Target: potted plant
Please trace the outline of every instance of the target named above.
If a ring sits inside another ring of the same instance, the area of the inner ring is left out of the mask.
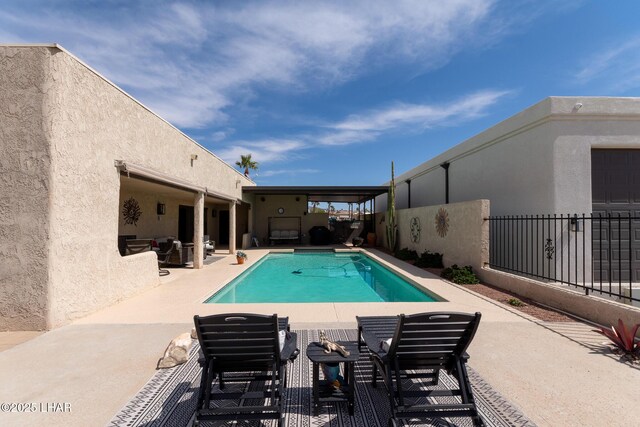
[[[239,264],[243,264],[246,259],[248,259],[248,257],[246,253],[241,251],[238,251],[236,254],[237,263]]]

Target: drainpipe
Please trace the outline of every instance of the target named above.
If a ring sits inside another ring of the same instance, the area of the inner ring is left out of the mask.
[[[412,180],[408,179],[405,181],[408,187],[408,204],[407,208],[411,208],[411,181]]]
[[[445,162],[440,165],[444,170],[445,168],[445,204],[449,204],[449,168],[450,164],[449,162]]]

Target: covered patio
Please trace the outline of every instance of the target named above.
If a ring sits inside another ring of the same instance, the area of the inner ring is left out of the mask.
[[[243,188],[243,195],[248,200],[252,200],[253,210],[253,235],[261,245],[272,245],[278,243],[285,243],[291,245],[307,245],[311,243],[309,232],[313,227],[322,227],[331,228],[330,223],[331,212],[313,208],[321,203],[340,203],[349,205],[351,221],[359,221],[360,230],[355,229],[358,235],[365,235],[370,232],[375,232],[375,197],[387,193],[387,186],[253,186]],[[349,236],[335,236],[331,243],[347,243]],[[288,232],[283,239],[281,232]]]
[[[182,245],[192,251],[188,258],[193,264],[193,268],[202,268],[206,252],[204,242],[209,240],[216,249],[228,248],[228,253],[234,253],[244,234],[249,231],[250,205],[235,197],[224,194],[205,187],[196,186],[183,180],[142,167],[129,162],[120,161],[116,165],[120,173],[120,196],[119,201],[120,211],[118,229],[118,244],[121,254],[125,255],[123,250],[128,239],[148,239],[162,242],[169,238],[181,241]],[[137,208],[139,213],[137,218],[128,215],[126,211],[132,205]]]

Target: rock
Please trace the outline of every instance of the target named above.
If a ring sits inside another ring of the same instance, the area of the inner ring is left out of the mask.
[[[189,350],[192,344],[192,333],[184,333],[179,335],[171,341],[165,352],[163,357],[158,361],[157,369],[161,369],[170,368],[187,362]]]
[[[193,339],[197,339],[197,333],[195,328],[196,327],[192,328],[191,333],[191,338]]]

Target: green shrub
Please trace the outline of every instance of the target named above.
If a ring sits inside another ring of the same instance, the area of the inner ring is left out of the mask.
[[[428,251],[424,251],[416,261],[415,265],[422,268],[444,268],[442,260],[443,255],[439,253],[431,253]]]
[[[397,259],[404,260],[416,260],[418,257],[417,253],[415,250],[411,250],[407,248],[403,248],[399,250],[398,250],[395,255]]]
[[[508,300],[508,304],[509,304],[516,307],[520,307],[525,305],[522,301],[517,298],[511,298]]]
[[[473,272],[471,266],[459,267],[455,264],[450,267],[443,270],[441,274],[442,277],[457,284],[475,284],[479,283],[479,279],[477,277]]]

